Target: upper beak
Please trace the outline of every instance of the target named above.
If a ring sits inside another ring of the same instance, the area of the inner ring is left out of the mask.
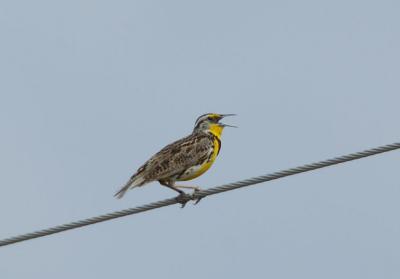
[[[232,116],[236,116],[236,114],[223,114],[219,115],[223,118],[225,117]]]
[[[230,125],[222,123],[218,123],[223,127],[228,127],[239,128],[236,126]],[[221,119],[229,116],[234,116],[237,114],[221,114],[220,117],[221,115]]]

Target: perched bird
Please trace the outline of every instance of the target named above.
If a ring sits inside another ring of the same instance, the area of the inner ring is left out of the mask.
[[[236,127],[218,122],[223,118],[235,114],[224,114],[208,113],[197,118],[193,132],[188,136],[183,138],[168,145],[149,159],[146,163],[144,163],[122,188],[114,195],[118,198],[122,198],[126,192],[130,189],[142,186],[150,182],[157,181],[162,185],[167,187],[176,191],[181,195],[186,194],[180,188],[192,189],[197,192],[199,187],[191,186],[175,185],[175,181],[185,181],[193,179],[201,175],[209,169],[218,155],[221,147],[221,135],[224,127]]]

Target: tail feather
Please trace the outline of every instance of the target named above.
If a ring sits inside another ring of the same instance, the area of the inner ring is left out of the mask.
[[[135,175],[130,178],[130,179],[114,196],[119,199],[123,197],[128,190],[136,187],[141,186],[145,183],[145,179],[139,175]]]

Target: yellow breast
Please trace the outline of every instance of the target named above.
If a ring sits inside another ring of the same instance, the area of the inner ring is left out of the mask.
[[[206,172],[211,166],[214,162],[219,152],[220,148],[220,142],[219,138],[216,137],[214,140],[214,149],[212,154],[209,160],[208,160],[204,163],[202,165],[194,166],[187,170],[184,175],[183,175],[178,179],[176,180],[181,181],[185,181],[190,180],[196,178]]]

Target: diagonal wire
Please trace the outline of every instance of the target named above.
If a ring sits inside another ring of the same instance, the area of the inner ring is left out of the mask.
[[[0,246],[4,246],[16,243],[65,231],[125,216],[139,213],[167,206],[179,203],[184,204],[191,200],[198,200],[204,197],[256,184],[281,178],[338,164],[390,151],[395,150],[400,148],[400,142],[379,147],[334,158],[285,170],[280,171],[269,174],[256,177],[204,190],[198,191],[191,195],[186,195],[180,199],[174,198],[167,199],[141,206],[127,209],[106,214],[61,225],[1,240],[0,241]]]

